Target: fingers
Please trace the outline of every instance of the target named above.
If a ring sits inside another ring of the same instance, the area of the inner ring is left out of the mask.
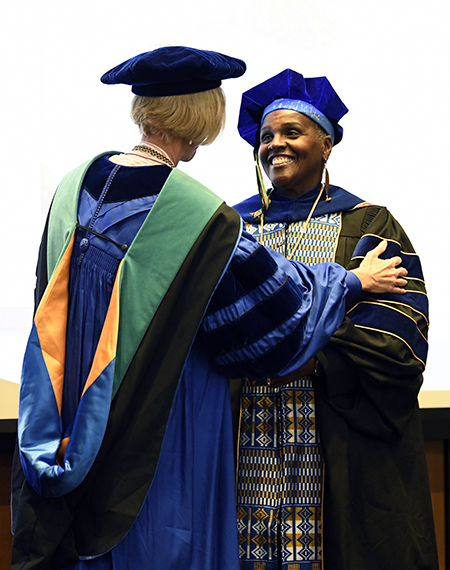
[[[406,293],[406,288],[408,281],[398,274],[398,275],[394,276],[390,279],[387,275],[388,282],[382,283],[382,280],[378,283],[377,292],[393,293],[402,294]]]
[[[382,240],[374,249],[373,251],[377,253],[377,257],[387,249],[388,244],[387,240]]]
[[[400,289],[401,289],[402,292],[406,292],[406,289],[405,289],[408,284],[408,283],[407,279],[404,278],[399,275],[397,279],[395,284],[395,288]]]
[[[407,291],[403,288],[399,287],[394,287],[392,291],[392,293],[401,294],[405,294],[406,292]]]
[[[408,283],[405,278],[408,274],[407,268],[401,266],[403,260],[401,256],[397,255],[390,258],[380,258],[380,255],[387,251],[388,240],[381,240],[376,247],[369,251],[363,259],[358,269],[354,270],[361,281],[363,290],[372,293],[394,293],[403,294],[406,292],[405,288]]]
[[[402,259],[400,256],[397,256],[390,258],[390,260],[393,263],[395,267],[401,264],[403,260]]]
[[[366,257],[375,258],[377,258],[386,250],[388,243],[386,240],[382,240],[375,248],[367,252]]]
[[[382,240],[376,247],[366,253],[365,257],[363,261],[370,264],[381,262],[385,264],[384,267],[386,268],[390,267],[397,268],[399,272],[397,276],[406,276],[408,273],[405,267],[398,267],[403,263],[403,259],[399,255],[389,258],[379,260],[379,256],[386,251],[388,244],[387,240]]]
[[[407,286],[408,282],[406,279],[399,277],[398,277],[394,288],[397,289],[401,289],[404,293],[407,290],[403,289]]]
[[[393,257],[395,258],[391,258],[384,260],[386,264],[386,268],[392,268],[393,273],[396,277],[400,278],[405,277],[408,275],[408,270],[404,267],[399,267],[400,263],[404,262],[403,261],[400,257]]]

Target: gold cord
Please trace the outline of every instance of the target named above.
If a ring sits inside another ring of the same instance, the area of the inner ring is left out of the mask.
[[[293,255],[297,250],[299,246],[316,208],[319,201],[321,197],[325,187],[325,183],[323,183],[317,197],[312,207],[304,224],[298,233],[298,237],[296,241],[295,245],[292,251],[288,256],[287,252],[285,255],[286,259],[292,259]],[[263,232],[264,222],[264,217],[265,216],[261,215],[259,228],[260,234],[260,240],[261,245],[264,245],[264,236]]]
[[[294,254],[297,250],[308,226],[312,216],[322,195],[325,185],[326,184],[322,183],[322,187],[312,207],[304,224],[301,228],[297,239],[295,245],[289,256],[286,252],[285,258],[292,260]]]

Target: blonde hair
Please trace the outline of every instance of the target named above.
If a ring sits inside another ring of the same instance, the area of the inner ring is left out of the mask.
[[[169,143],[174,136],[191,140],[194,146],[211,144],[221,132],[225,123],[225,98],[223,90],[219,87],[214,89],[198,93],[170,96],[155,97],[135,96],[132,102],[131,115],[133,120],[139,127],[142,133],[149,136],[156,133]]]

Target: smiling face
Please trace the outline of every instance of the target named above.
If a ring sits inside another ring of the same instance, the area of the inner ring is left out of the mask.
[[[295,199],[315,187],[321,180],[324,162],[328,159],[332,146],[331,137],[327,135],[323,138],[319,137],[316,123],[304,115],[295,111],[285,110],[278,110],[270,113],[266,116],[261,128],[260,139],[259,157],[265,171],[275,189],[288,198]]]

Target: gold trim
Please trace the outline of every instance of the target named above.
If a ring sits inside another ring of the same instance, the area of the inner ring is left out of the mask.
[[[389,300],[371,301],[367,301],[363,300],[354,305],[347,313],[348,314],[360,304],[363,303],[368,303],[384,305],[389,305],[391,304],[400,306],[405,307],[410,310],[422,317],[426,322],[429,329],[429,322],[428,318],[425,314],[411,306],[405,303],[401,303],[396,301]]]
[[[385,241],[395,243],[401,247],[402,244],[396,240],[389,238],[384,237],[377,234],[369,233],[365,234],[363,234],[360,239],[365,238],[363,237],[370,236],[375,237],[383,241]],[[401,249],[401,253],[405,255],[409,255],[418,257],[418,254],[414,252],[406,252]],[[357,256],[353,258],[351,259],[354,259],[365,258],[363,257],[365,256]]]
[[[425,286],[425,281],[422,279],[417,278],[413,277],[411,277],[405,276],[407,277],[403,277],[407,280],[412,281],[416,281],[424,284]]]
[[[425,296],[428,297],[427,293],[422,291],[408,290],[407,289],[407,293],[410,294],[420,294]]]
[[[408,343],[402,338],[395,334],[388,331],[383,330],[365,326],[361,325],[355,325],[357,324],[353,325],[357,328],[361,329],[370,330],[384,334],[386,334],[396,338],[405,344],[409,349],[413,355],[415,359],[423,365],[425,370],[426,366],[425,362],[417,356]]]
[[[398,309],[382,304],[384,303],[377,302],[361,301],[356,305],[349,310],[347,314],[348,314],[355,309],[358,305],[363,304],[369,304],[382,306],[389,309],[397,312],[408,318],[414,322],[418,331],[427,343],[428,345],[428,340],[423,334],[420,330],[418,323],[410,316],[403,312]]]
[[[406,256],[414,256],[418,257],[418,254],[409,252],[406,252],[402,250],[399,252]],[[358,255],[351,258],[351,260],[365,259],[364,258],[366,257],[362,255]],[[392,242],[397,244],[400,245],[399,243],[394,240],[389,240],[385,238],[379,238],[382,239],[384,241],[392,241]],[[363,234],[365,235],[361,236],[360,240],[367,235],[370,235],[368,234]],[[376,236],[374,237],[378,237],[380,236]]]

